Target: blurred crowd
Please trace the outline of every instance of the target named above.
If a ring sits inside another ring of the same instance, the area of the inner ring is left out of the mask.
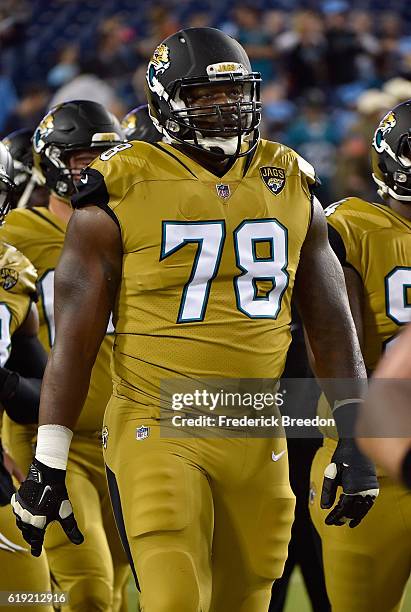
[[[263,79],[262,97],[264,105],[263,136],[289,144],[314,165],[322,180],[321,195],[324,205],[349,194],[371,199],[375,198],[375,190],[369,176],[368,153],[375,124],[388,108],[411,97],[411,37],[408,33],[411,17],[407,0],[393,0],[388,11],[377,1],[320,0],[302,1],[261,0],[250,3],[229,1],[165,0],[161,3],[101,0],[0,0],[0,39],[1,51],[0,98],[0,137],[20,127],[34,127],[49,106],[64,100],[86,98],[101,102],[120,118],[133,107],[144,102],[144,78],[147,61],[158,42],[181,27],[206,26],[219,27],[236,38],[247,50],[254,69],[261,72]]]

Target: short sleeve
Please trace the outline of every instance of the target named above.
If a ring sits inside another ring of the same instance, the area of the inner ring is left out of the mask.
[[[98,171],[92,168],[86,168],[81,172],[80,179],[76,185],[76,192],[72,198],[72,202],[73,208],[81,208],[90,205],[102,205],[107,206],[109,201],[109,196],[103,175]]]
[[[110,204],[110,196],[106,184],[104,176],[96,169],[90,167],[85,169],[81,172],[80,179],[76,185],[76,191],[71,200],[73,208],[78,209],[86,207],[90,205],[95,205],[101,208],[119,225],[118,220]]]
[[[0,287],[6,291],[20,295],[29,295],[32,299],[37,300],[36,284],[37,278],[37,271],[29,260],[19,251],[14,247],[3,242],[3,250],[0,259]]]
[[[108,213],[118,225],[120,225],[115,213],[116,208],[124,198],[136,178],[136,170],[133,155],[128,155],[134,152],[132,143],[121,143],[115,147],[103,152],[81,173],[80,178],[76,185],[76,192],[72,198],[73,208],[83,208],[90,205],[99,206]]]
[[[296,157],[301,177],[302,186],[305,191],[310,198],[316,186],[320,185],[321,181],[318,177],[314,168],[309,162],[299,155],[297,153]]]
[[[341,265],[354,268],[361,275],[361,236],[355,223],[352,223],[352,203],[350,199],[345,199],[341,201],[331,205],[325,209],[328,226],[328,231],[329,241],[341,264]]]

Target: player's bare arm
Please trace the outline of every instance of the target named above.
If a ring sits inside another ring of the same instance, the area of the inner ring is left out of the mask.
[[[91,206],[74,212],[69,224],[62,255],[55,275],[55,304],[56,338],[49,359],[44,378],[44,387],[41,399],[39,425],[51,423],[62,425],[72,429],[76,422],[87,394],[91,371],[99,348],[105,334],[115,298],[121,271],[121,247],[119,229],[111,218],[98,207]]]
[[[364,289],[361,277],[359,275],[354,269],[343,265],[343,270],[350,308],[354,323],[361,350],[363,346],[364,336],[363,312],[364,294]]]
[[[295,284],[294,294],[300,314],[303,319],[305,328],[315,360],[316,375],[320,378],[365,378],[366,374],[360,347],[347,295],[343,271],[328,241],[326,220],[320,204],[314,198],[312,222],[302,249]]]
[[[354,322],[358,339],[361,349],[363,345],[363,323],[362,319],[363,297],[363,285],[360,277],[356,271],[347,267],[343,267],[343,271],[350,309]],[[307,353],[311,367],[316,372],[316,366],[314,357],[309,340],[308,339],[306,329],[304,331]],[[332,265],[336,265],[334,261]],[[325,246],[328,250],[328,245]]]
[[[314,360],[315,373],[319,379],[349,379],[347,395],[332,385],[323,385],[329,399],[334,407],[333,413],[340,435],[340,439],[332,461],[325,471],[321,503],[323,508],[333,508],[338,486],[342,486],[343,492],[338,503],[332,510],[325,521],[329,524],[342,525],[348,522],[351,527],[357,526],[373,504],[378,492],[378,483],[373,465],[359,451],[352,437],[355,417],[358,409],[361,386],[361,379],[366,379],[366,372],[346,290],[343,271],[328,241],[327,228],[324,214],[319,203],[314,198],[312,222],[302,249],[295,287],[296,302],[305,327]]]
[[[357,430],[359,435],[367,436],[358,439],[358,443],[361,449],[388,473],[391,477],[402,481],[411,487],[411,470],[410,466],[411,440],[410,432],[411,414],[409,400],[410,394],[411,366],[410,357],[411,335],[410,324],[401,334],[398,340],[394,345],[384,356],[375,371],[366,400],[361,410]],[[398,432],[404,432],[404,436],[399,438],[387,437],[371,437],[374,431],[376,436],[380,436],[386,430],[388,418]]]
[[[98,207],[91,206],[73,213],[68,227],[64,249],[56,271],[55,291],[56,338],[46,369],[40,407],[39,428],[36,455],[30,468],[28,477],[11,501],[18,525],[34,556],[40,556],[47,525],[54,520],[58,520],[71,541],[79,545],[84,539],[77,526],[65,484],[67,460],[72,431],[87,395],[91,372],[97,353],[107,328],[117,289],[122,260],[119,231],[113,220]]]

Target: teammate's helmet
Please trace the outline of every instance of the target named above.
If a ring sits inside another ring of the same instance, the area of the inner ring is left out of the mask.
[[[14,173],[12,157],[6,146],[0,141],[0,224],[3,223],[5,216],[10,209],[15,199],[15,185],[13,179]]]
[[[168,141],[187,144],[219,157],[237,157],[245,155],[255,147],[259,138],[258,126],[261,118],[260,88],[261,74],[252,71],[249,59],[245,51],[238,42],[220,30],[205,27],[181,30],[163,41],[156,49],[148,65],[146,77],[146,88],[150,114],[156,126]],[[238,97],[225,103],[212,103],[208,106],[189,104],[189,94],[193,87],[212,88],[221,84],[226,85],[228,92],[230,87],[237,85],[239,89]]]
[[[157,142],[161,139],[161,135],[155,126],[149,114],[147,105],[142,105],[132,110],[125,116],[121,122],[121,127],[128,141],[137,140],[153,143]]]
[[[76,100],[60,104],[51,109],[42,120],[36,129],[33,136],[33,148],[34,168],[48,188],[64,199],[69,199],[75,190],[72,174],[67,162],[70,155],[75,151],[90,149],[96,149],[105,150],[125,140],[117,119],[100,104],[92,101]]]
[[[379,187],[378,192],[381,197],[386,198],[390,196],[396,200],[411,201],[411,100],[400,104],[387,113],[380,122],[375,132],[372,144],[372,162],[373,178]]]
[[[18,199],[22,195],[32,175],[33,160],[32,147],[32,139],[33,131],[27,128],[23,128],[15,131],[7,135],[1,142],[6,145],[13,159],[14,173],[14,183],[16,187],[16,194]]]

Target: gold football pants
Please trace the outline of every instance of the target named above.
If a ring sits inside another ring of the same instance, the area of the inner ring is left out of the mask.
[[[108,490],[100,441],[96,435],[82,435],[75,432],[70,449],[66,481],[69,495],[79,527],[85,537],[84,543],[76,547],[70,542],[59,524],[53,524],[48,528],[45,539],[45,547],[51,573],[59,589],[69,593],[69,605],[64,607],[65,612],[83,612],[87,610],[110,612],[124,612],[127,608],[127,602],[122,602],[123,587],[130,574],[128,562],[121,543],[115,523]],[[2,434],[7,447],[12,448],[12,455],[23,470],[27,471],[32,458],[33,430],[25,426],[17,425],[5,417]]]
[[[14,515],[11,506],[9,505],[0,508],[0,591],[40,592],[51,591],[50,576],[45,551],[37,559],[31,555],[29,546],[24,540],[19,529],[17,528]],[[33,605],[26,608],[34,612],[53,612],[53,607],[46,605]],[[18,606],[4,606],[0,605],[0,609],[9,612],[14,609],[22,609]]]
[[[105,455],[110,491],[117,523],[128,553],[136,581],[139,586],[141,607],[146,612],[267,612],[272,584],[282,573],[287,554],[295,502],[288,480],[288,466],[286,456],[273,462],[272,451],[277,455],[287,447],[284,439],[194,438],[168,438],[160,436],[160,421],[144,416],[144,407],[123,398],[112,397],[106,410],[107,444]],[[143,426],[149,428],[147,437],[136,438],[136,430]]]
[[[379,477],[380,485],[380,493],[373,507],[360,524],[352,529],[347,526],[327,526],[324,521],[329,511],[320,509],[320,499],[324,470],[331,460],[336,444],[333,440],[326,438],[323,447],[318,450],[314,459],[311,472],[310,510],[313,522],[321,538],[327,591],[334,612],[397,612],[400,608],[405,587],[411,572],[411,494],[385,476]],[[342,492],[340,488],[336,497]]]

